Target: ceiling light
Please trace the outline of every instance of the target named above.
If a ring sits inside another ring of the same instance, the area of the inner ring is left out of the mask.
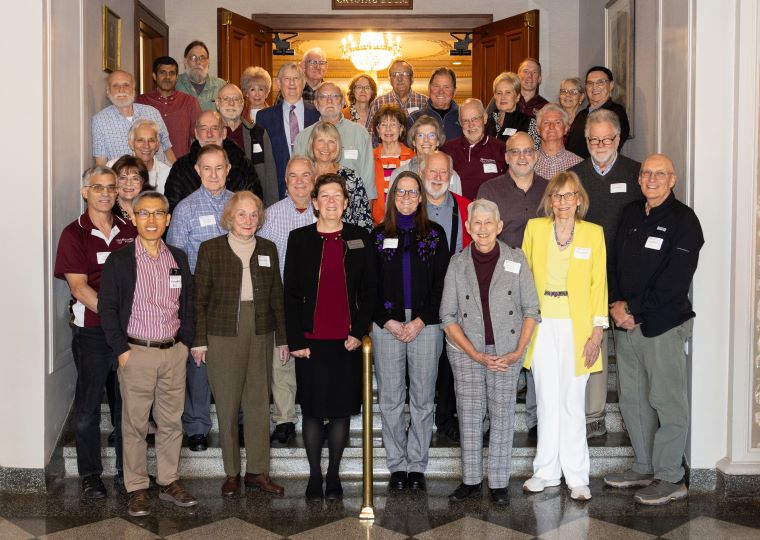
[[[341,51],[343,59],[349,59],[358,70],[368,72],[373,72],[386,69],[393,60],[401,56],[400,37],[396,36],[395,41],[391,33],[384,34],[379,32],[361,32],[358,43],[354,40],[352,35],[342,39]]]

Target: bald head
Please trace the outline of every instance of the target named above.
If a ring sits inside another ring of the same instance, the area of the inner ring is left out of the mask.
[[[121,70],[117,70],[106,76],[106,90],[107,96],[114,106],[121,108],[131,107],[135,97],[135,88],[134,77],[128,72]]]
[[[226,138],[226,131],[224,121],[221,115],[216,111],[204,111],[197,117],[195,128],[195,134],[197,139],[201,146],[205,146],[209,144],[215,144],[221,147],[224,139]]]
[[[639,184],[643,194],[647,201],[648,208],[652,208],[660,205],[669,197],[676,182],[676,176],[673,163],[668,157],[663,154],[650,154],[642,163],[639,176]]]

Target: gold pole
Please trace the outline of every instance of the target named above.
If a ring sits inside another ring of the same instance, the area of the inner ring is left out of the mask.
[[[364,520],[374,520],[373,489],[373,457],[372,434],[372,342],[369,336],[364,336],[362,343],[363,381],[363,434],[362,438],[363,444],[363,501],[359,519]]]

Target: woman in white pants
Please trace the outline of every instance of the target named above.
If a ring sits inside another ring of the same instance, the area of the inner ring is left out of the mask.
[[[588,196],[575,172],[560,172],[552,178],[544,194],[543,207],[546,217],[528,221],[523,242],[523,250],[533,273],[540,304],[542,321],[531,342],[524,365],[533,371],[537,398],[538,430],[538,444],[533,465],[533,475],[522,487],[526,492],[542,492],[545,487],[558,486],[563,475],[573,500],[587,500],[591,498],[589,487],[589,458],[585,427],[585,388],[589,373],[602,370],[600,349],[603,329],[608,326],[608,318],[605,245],[602,227],[582,220],[588,209]]]

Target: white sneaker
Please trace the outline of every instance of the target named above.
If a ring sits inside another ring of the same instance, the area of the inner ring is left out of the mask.
[[[523,490],[527,492],[536,493],[542,492],[547,487],[552,487],[557,486],[561,483],[559,479],[553,480],[545,480],[534,476],[529,479],[523,484]]]
[[[591,499],[592,497],[589,487],[586,485],[582,485],[580,486],[572,487],[570,495],[571,499],[578,501],[586,501]]]

